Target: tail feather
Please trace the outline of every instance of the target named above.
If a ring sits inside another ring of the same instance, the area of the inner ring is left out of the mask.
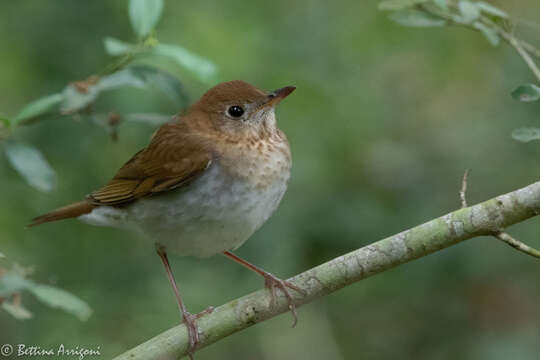
[[[98,205],[92,204],[89,200],[84,200],[79,202],[68,205],[32,219],[32,222],[27,226],[34,226],[42,224],[48,222],[78,217],[79,216],[90,212]]]

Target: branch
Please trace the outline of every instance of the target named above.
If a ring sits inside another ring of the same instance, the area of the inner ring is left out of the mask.
[[[537,258],[540,258],[540,251],[533,248],[514,238],[506,232],[499,231],[493,234],[493,236],[511,246],[517,250]]]
[[[306,296],[296,294],[294,299],[299,306],[331,293],[360,280],[474,237],[492,235],[507,227],[538,215],[540,211],[540,181],[526,187],[470,207],[460,209],[438,218],[334,259],[289,279],[291,283],[305,290]],[[212,313],[202,316],[198,322],[201,340],[199,348],[205,347],[227,336],[282,313],[288,311],[286,300],[282,293],[274,307],[270,306],[271,297],[268,291],[263,289],[227,303],[215,309]],[[159,360],[177,359],[187,354],[188,340],[186,328],[182,324],[168,330],[115,358],[115,360]]]
[[[535,62],[529,54],[525,49],[522,42],[514,36],[506,32],[499,27],[498,30],[499,34],[512,46],[513,46],[518,53],[519,54],[536,77],[540,83],[540,70],[537,66]],[[529,44],[526,45],[531,51],[536,49]]]

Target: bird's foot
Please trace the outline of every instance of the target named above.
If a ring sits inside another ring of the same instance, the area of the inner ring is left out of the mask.
[[[186,311],[182,315],[183,319],[183,323],[186,327],[188,332],[189,344],[188,355],[191,360],[194,360],[193,355],[200,340],[197,325],[195,321],[202,315],[196,314],[192,314]]]
[[[193,360],[193,355],[200,340],[198,329],[198,327],[195,321],[199,319],[205,315],[213,312],[215,307],[211,306],[201,312],[196,314],[192,314],[186,311],[186,312],[182,314],[183,319],[183,323],[184,323],[188,331],[189,345],[188,356]]]
[[[287,281],[282,280],[271,274],[265,271],[262,275],[265,280],[265,287],[269,289],[271,293],[272,300],[270,305],[275,306],[277,302],[277,289],[279,288],[285,295],[288,301],[288,307],[293,317],[293,328],[297,323],[297,318],[296,307],[293,300],[292,296],[287,288],[294,290],[302,295],[306,295],[306,292],[302,289],[294,285]]]

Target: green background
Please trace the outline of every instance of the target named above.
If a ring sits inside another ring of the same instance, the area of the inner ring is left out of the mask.
[[[512,100],[509,94],[516,85],[534,80],[522,60],[505,44],[493,49],[481,35],[461,28],[409,29],[392,23],[373,1],[167,1],[157,35],[161,41],[181,45],[217,63],[221,80],[241,79],[268,90],[294,84],[298,90],[281,104],[276,117],[291,142],[294,165],[289,189],[277,213],[236,253],[279,276],[288,277],[339,255],[458,208],[461,179],[464,169],[470,168],[468,199],[471,204],[521,187],[539,179],[540,143],[518,143],[509,137],[513,128],[539,125],[540,104],[524,104]],[[366,280],[299,309],[299,325],[292,330],[290,314],[267,321],[198,352],[197,359],[537,359],[540,352],[539,261],[513,250],[493,237],[472,240]],[[53,192],[41,193],[28,186],[9,165],[4,155],[0,155],[0,250],[18,264],[35,266],[34,279],[67,289],[88,302],[95,312],[86,322],[37,302],[30,295],[23,295],[24,305],[34,312],[34,319],[19,321],[0,311],[0,343],[22,343],[49,348],[61,344],[101,349],[103,358],[110,358],[179,323],[179,316],[169,284],[151,243],[128,232],[67,221],[26,229],[29,219],[51,209],[79,199],[108,180],[130,156],[145,145],[154,129],[147,125],[123,123],[116,144],[98,125],[59,117],[16,130],[14,137],[39,147],[60,176]],[[80,80],[104,68],[112,60],[103,51],[102,40],[106,35],[134,41],[127,13],[127,1],[3,1],[0,8],[0,111],[11,116],[32,99],[61,90],[70,81]],[[221,256],[205,260],[172,257],[172,265],[188,308],[194,312],[223,303],[262,287],[262,279]],[[115,91],[100,99],[96,107],[105,110],[174,113],[178,110],[161,93],[130,89]],[[208,87],[172,62],[146,59],[180,77],[191,99],[199,97]],[[512,14],[539,24],[540,1],[524,0],[503,5]],[[533,246],[540,247],[538,218],[511,228],[510,233]],[[539,27],[517,27],[518,34],[540,44]]]

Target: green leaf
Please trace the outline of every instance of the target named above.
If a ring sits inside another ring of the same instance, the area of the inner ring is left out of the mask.
[[[99,89],[95,86],[89,86],[86,92],[80,90],[74,85],[70,84],[63,89],[64,100],[61,105],[60,109],[62,114],[69,114],[74,113],[80,110],[85,108],[96,100],[99,94]]]
[[[161,15],[163,8],[163,0],[130,0],[129,5],[129,15],[133,29],[138,36],[142,38],[149,34],[155,27]]]
[[[1,251],[0,253],[0,258],[6,258],[5,253],[4,255]]]
[[[103,41],[104,41],[104,48],[108,55],[114,56],[118,56],[126,54],[135,52],[136,48],[136,45],[125,42],[115,38],[110,37],[106,37]]]
[[[488,3],[484,2],[475,2],[476,6],[484,13],[497,17],[502,18],[507,18],[508,14],[504,11]]]
[[[76,85],[71,84],[66,87],[63,92],[64,96],[64,100],[61,106],[61,112],[65,114],[70,114],[84,109],[91,104],[96,101],[101,92],[115,89],[123,87],[127,87],[144,88],[145,84],[140,78],[135,75],[128,69],[124,69],[106,76],[101,77],[93,84],[87,84],[84,90],[79,89]]]
[[[0,279],[0,297],[8,297],[8,296],[26,289],[32,286],[32,281],[25,279],[22,275],[15,271],[12,270],[5,273]]]
[[[389,15],[389,18],[393,21],[401,25],[413,27],[429,27],[442,26],[446,24],[445,20],[422,11],[416,10],[411,10],[408,9],[404,10],[397,11]]]
[[[158,44],[150,51],[156,55],[169,57],[188,70],[194,74],[203,82],[208,83],[212,83],[216,81],[217,69],[214,63],[192,53],[188,50],[180,46],[164,44]]]
[[[63,94],[55,94],[46,96],[32,102],[25,106],[13,119],[13,126],[23,121],[28,121],[56,110],[57,106],[62,102],[63,98]]]
[[[56,182],[56,174],[39,150],[29,145],[18,142],[8,141],[5,148],[7,157],[11,165],[25,180],[28,184],[41,191],[48,191],[52,190]]]
[[[462,16],[461,20],[465,23],[471,23],[480,17],[480,9],[473,2],[463,0],[458,2],[458,7]]]
[[[129,69],[134,75],[139,77],[147,84],[155,87],[162,91],[166,95],[178,106],[184,106],[188,103],[188,98],[180,81],[175,77],[167,72],[161,70],[153,67],[142,65],[138,65],[136,66],[131,66]]]
[[[123,87],[127,87],[144,88],[146,84],[130,69],[125,69],[112,74],[101,78],[96,85],[100,92],[105,91],[111,90]]]
[[[536,128],[518,128],[513,130],[512,134],[512,138],[519,141],[523,142],[527,142],[540,139],[540,129]]]
[[[498,46],[500,42],[500,39],[498,34],[496,30],[487,26],[481,22],[478,21],[473,24],[474,28],[475,28],[481,31],[483,35],[484,35],[491,45],[496,46]]]
[[[449,10],[447,0],[433,0],[434,4],[443,11],[446,12]]]
[[[424,3],[430,1],[428,0],[383,0],[385,1],[381,1],[378,5],[379,10],[399,10],[417,5],[418,4]]]
[[[148,124],[152,126],[159,126],[171,120],[172,116],[168,115],[152,113],[134,113],[132,114],[126,114],[124,117],[125,120],[135,122],[144,123]]]
[[[524,102],[531,102],[536,101],[540,99],[540,87],[533,84],[525,84],[520,86],[513,90],[511,94],[513,99]]]
[[[14,317],[19,320],[24,320],[28,319],[32,317],[32,313],[20,304],[14,304],[10,302],[6,301],[4,301],[1,305],[2,309],[4,310]]]
[[[34,294],[38,300],[54,308],[58,308],[74,315],[82,321],[86,320],[91,316],[92,311],[88,304],[74,295],[64,290],[52,286],[39,284],[36,284],[28,289],[28,290]]]

